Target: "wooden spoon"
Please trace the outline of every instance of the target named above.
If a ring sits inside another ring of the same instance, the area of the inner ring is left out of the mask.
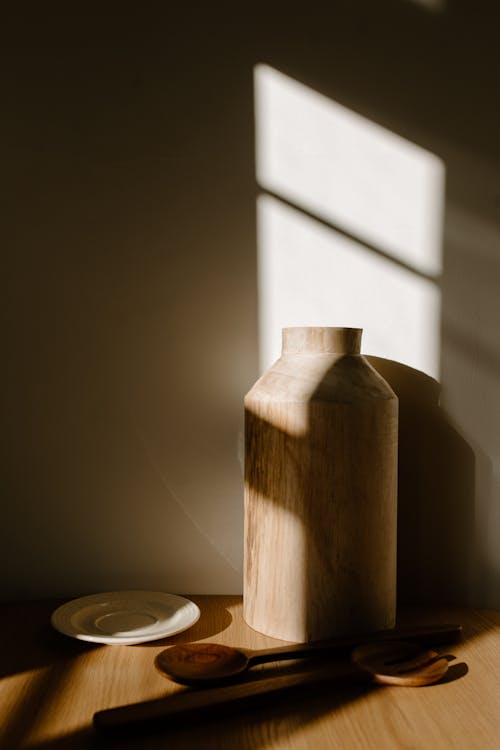
[[[202,719],[225,716],[236,708],[247,708],[270,704],[269,697],[273,696],[273,702],[278,700],[277,694],[307,685],[338,681],[349,683],[353,681],[415,687],[435,683],[444,676],[448,668],[448,660],[431,650],[424,650],[415,643],[404,643],[399,641],[364,644],[353,650],[351,662],[340,661],[307,672],[279,676],[255,681],[232,684],[227,686],[179,692],[161,699],[100,711],[94,715],[94,726],[97,731],[109,734],[122,731],[140,730],[144,727],[191,725]]]
[[[394,629],[356,637],[349,636],[326,641],[287,645],[260,650],[253,650],[210,643],[193,643],[174,646],[163,651],[156,657],[155,664],[161,673],[180,684],[197,685],[220,682],[239,675],[256,664],[274,661],[305,658],[316,656],[335,656],[349,651],[361,643],[377,643],[388,639],[437,644],[455,641],[461,631],[460,625],[437,625]]]

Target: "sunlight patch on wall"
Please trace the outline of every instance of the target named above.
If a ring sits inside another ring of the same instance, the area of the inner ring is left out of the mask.
[[[439,291],[434,284],[391,262],[374,254],[362,245],[310,218],[270,196],[260,196],[258,203],[258,247],[261,362],[262,369],[266,369],[279,355],[281,344],[281,327],[297,325],[337,325],[363,328],[363,352],[400,361],[436,377],[439,369]]]
[[[256,121],[256,167],[259,186],[287,202],[291,207],[269,196],[260,197],[258,207],[261,368],[265,368],[279,355],[281,327],[292,325],[340,325],[361,327],[365,330],[363,351],[399,361],[439,377],[440,274],[445,174],[443,163],[438,157],[271,68],[260,64],[255,71]]]
[[[441,267],[441,240],[443,204],[444,170],[442,162],[436,156],[269,67],[260,64],[256,69],[257,179],[262,187],[351,233],[418,270],[431,275],[439,274]]]

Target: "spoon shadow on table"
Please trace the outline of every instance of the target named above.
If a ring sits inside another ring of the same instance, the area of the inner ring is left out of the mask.
[[[435,684],[442,684],[452,682],[463,677],[467,674],[469,670],[467,664],[464,662],[458,662],[449,666],[447,671],[439,681],[439,682]],[[450,654],[444,654],[441,656],[449,661],[447,662],[453,661],[456,657]]]

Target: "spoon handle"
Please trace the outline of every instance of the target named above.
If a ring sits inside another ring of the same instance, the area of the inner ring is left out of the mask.
[[[93,721],[95,730],[102,734],[113,734],[126,730],[127,732],[165,725],[171,728],[178,726],[191,726],[201,719],[227,716],[228,709],[245,708],[253,708],[263,704],[268,705],[269,696],[305,685],[320,684],[326,681],[338,680],[349,683],[361,681],[370,683],[373,677],[350,662],[342,662],[318,669],[291,675],[284,675],[221,687],[179,692],[165,698],[103,710],[94,714]]]
[[[374,633],[355,636],[345,636],[329,640],[295,644],[259,650],[244,650],[248,657],[248,667],[255,664],[289,659],[324,655],[328,656],[341,655],[361,643],[374,643],[388,640],[392,641],[399,640],[427,645],[436,645],[454,642],[460,637],[463,628],[457,624],[439,624],[433,625],[402,627],[380,631]]]

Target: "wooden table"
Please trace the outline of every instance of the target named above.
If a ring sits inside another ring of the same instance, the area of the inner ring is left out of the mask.
[[[464,629],[464,641],[443,650],[457,657],[451,663],[448,681],[422,688],[323,685],[321,689],[304,687],[272,698],[262,707],[231,712],[225,718],[139,736],[122,737],[117,741],[97,738],[91,726],[94,712],[109,707],[157,698],[185,689],[168,681],[152,667],[155,655],[170,644],[201,640],[260,648],[284,643],[253,632],[241,619],[241,597],[213,596],[192,596],[202,609],[201,619],[190,630],[169,639],[138,646],[96,646],[67,638],[52,630],[48,617],[59,601],[28,602],[1,606],[0,713],[1,749],[74,750],[107,747],[154,749],[250,750],[272,748],[296,750],[338,748],[343,750],[436,749],[492,750],[500,748],[500,613],[456,608],[407,607],[399,611],[400,624],[460,622]],[[283,664],[255,667],[257,678],[288,669]]]

